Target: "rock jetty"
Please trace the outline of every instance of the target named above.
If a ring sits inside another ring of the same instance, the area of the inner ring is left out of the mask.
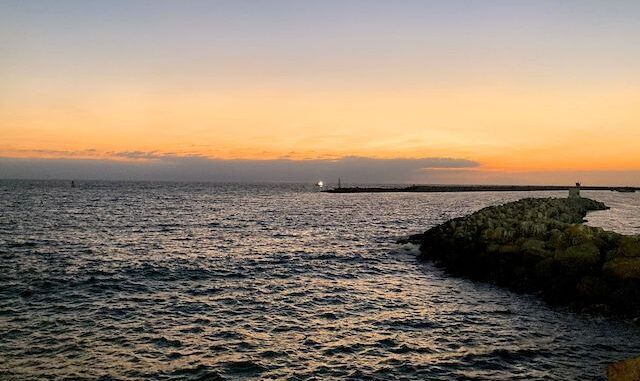
[[[498,206],[487,207],[468,216],[454,219],[433,228],[418,236],[412,236],[410,240],[420,242],[420,259],[434,261],[451,273],[493,283],[519,291],[537,293],[551,303],[568,305],[589,311],[636,316],[640,315],[640,237],[623,235],[583,224],[587,211],[608,209],[604,204],[590,199],[577,197],[564,199],[556,198],[528,198]]]
[[[324,190],[325,193],[419,193],[423,192],[430,193],[453,192],[492,192],[535,191],[566,191],[572,189],[572,186],[527,185],[411,185],[413,186],[399,187],[343,187],[339,186],[336,188]],[[623,187],[601,186],[582,186],[581,190],[588,190],[628,192],[640,191],[639,187]]]

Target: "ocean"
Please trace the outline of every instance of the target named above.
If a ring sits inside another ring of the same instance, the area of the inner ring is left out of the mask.
[[[243,184],[77,181],[74,189],[68,181],[1,181],[0,186],[0,380],[301,380],[594,380],[605,379],[606,364],[640,355],[640,327],[628,321],[578,313],[562,307],[551,307],[532,295],[522,295],[490,285],[450,276],[432,264],[416,261],[416,246],[395,244],[396,239],[488,206],[528,197],[565,196],[564,192],[528,192],[325,194],[306,184]],[[585,196],[605,202],[613,209],[588,215],[589,224],[629,234],[640,234],[640,195],[609,192],[583,192]]]

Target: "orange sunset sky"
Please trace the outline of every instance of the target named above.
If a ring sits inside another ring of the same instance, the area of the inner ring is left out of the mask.
[[[26,167],[31,177],[52,177],[65,163],[106,163],[124,168],[134,164],[138,174],[158,163],[197,158],[201,165],[253,161],[287,163],[268,178],[298,180],[286,175],[287,168],[310,161],[330,164],[354,157],[382,163],[397,159],[411,161],[443,159],[473,164],[415,167],[397,182],[522,183],[570,183],[577,180],[595,184],[640,185],[640,26],[640,6],[637,2],[567,1],[508,2],[350,1],[275,1],[271,2],[197,1],[30,2],[5,1],[0,7],[0,177],[20,177]],[[373,175],[357,181],[379,182],[387,179]],[[217,180],[214,168],[202,180]],[[329,168],[317,174],[334,175]],[[98,169],[90,177],[101,178]]]

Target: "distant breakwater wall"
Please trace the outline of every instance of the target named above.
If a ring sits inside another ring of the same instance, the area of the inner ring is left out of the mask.
[[[556,186],[534,185],[414,185],[405,187],[342,187],[325,190],[326,193],[389,193],[434,192],[485,192],[489,191],[493,192],[512,191],[566,191],[574,187],[571,186]],[[632,192],[639,191],[640,188],[634,187],[598,186],[581,186],[582,190],[616,191],[621,192]]]
[[[412,236],[411,241],[420,243],[420,259],[434,261],[451,273],[493,283],[519,291],[535,293],[552,303],[569,305],[584,310],[633,316],[640,316],[640,236],[628,236],[581,224],[588,211],[607,209],[603,203],[584,198],[528,198],[498,206],[488,207],[470,215],[448,221],[421,234]]]

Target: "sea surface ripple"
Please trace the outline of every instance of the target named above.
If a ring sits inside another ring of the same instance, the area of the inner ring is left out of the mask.
[[[66,181],[0,181],[0,380],[207,380],[262,379],[307,380],[334,379],[373,380],[604,380],[606,363],[640,355],[640,327],[621,320],[580,314],[546,305],[532,295],[520,295],[488,285],[448,276],[436,267],[415,261],[415,247],[395,245],[395,239],[487,206],[530,196],[564,195],[556,192],[512,193],[324,194],[307,185],[263,185],[121,182],[80,182],[72,189]],[[589,216],[589,223],[628,233],[640,233],[640,195],[608,192],[584,192],[615,207]]]

